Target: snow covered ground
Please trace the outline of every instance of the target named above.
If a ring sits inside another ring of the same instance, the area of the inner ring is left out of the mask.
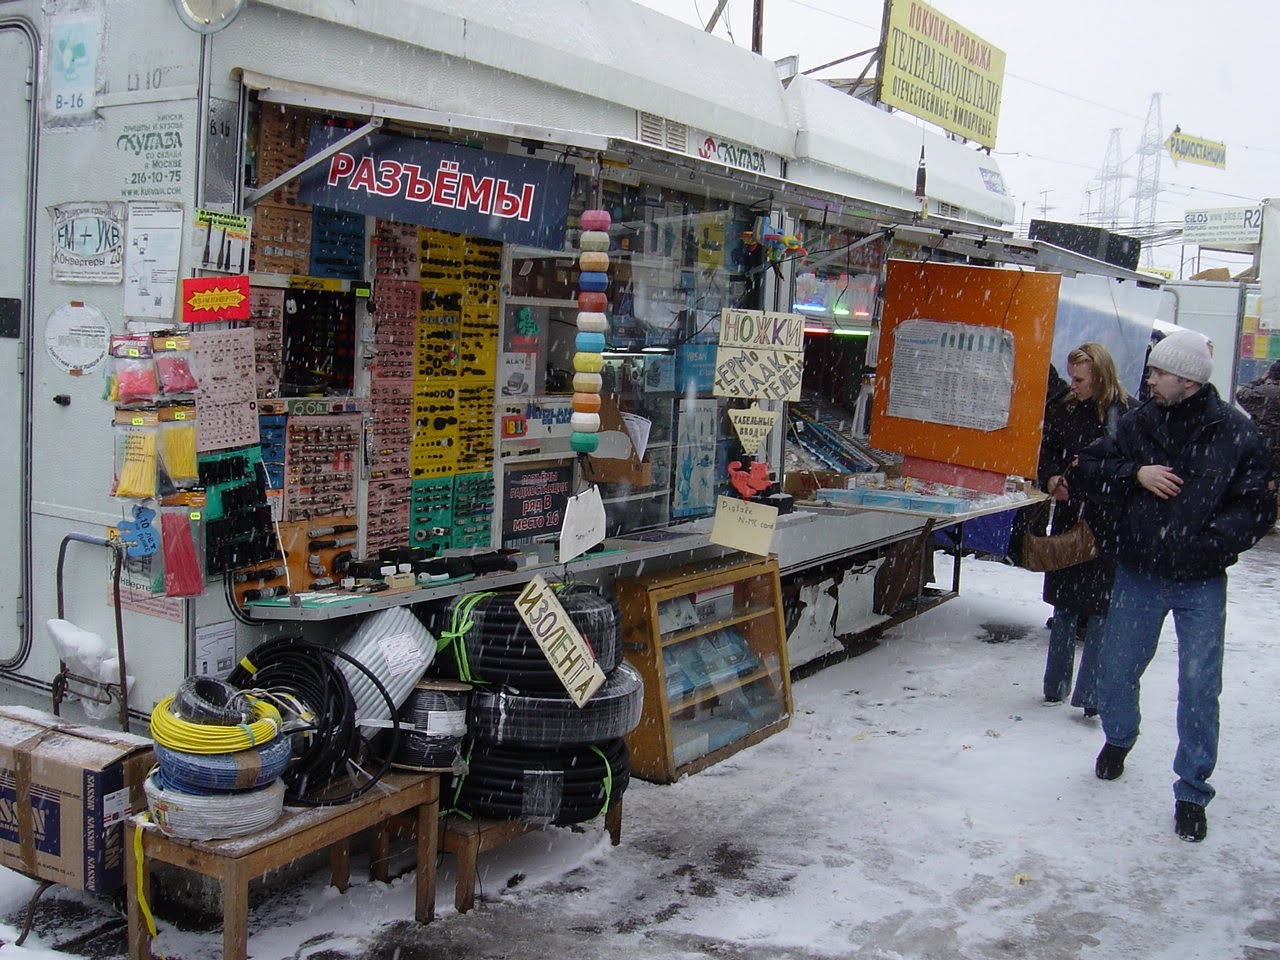
[[[600,827],[538,832],[481,859],[482,902],[467,916],[453,913],[451,858],[441,867],[437,922],[414,926],[411,876],[387,886],[365,882],[358,868],[346,897],[324,887],[321,874],[253,907],[249,952],[257,958],[417,960],[520,960],[549,957],[780,960],[931,958],[1242,960],[1280,959],[1280,876],[1276,752],[1280,737],[1280,666],[1276,587],[1280,569],[1280,535],[1273,534],[1231,571],[1222,746],[1206,842],[1182,843],[1172,831],[1175,655],[1171,623],[1143,685],[1144,731],[1121,780],[1104,784],[1091,771],[1102,737],[1098,724],[1071,707],[1042,705],[1040,691],[1046,636],[1038,575],[990,563],[966,561],[962,597],[892,631],[875,650],[794,685],[796,713],[787,731],[672,787],[633,782],[626,796],[622,846],[610,847]],[[4,945],[0,957],[66,958],[51,948],[107,917],[103,906],[65,890],[45,895],[55,920],[42,922],[25,950]],[[202,960],[220,955],[220,931],[181,931],[162,918],[158,947],[171,958]],[[30,882],[7,872],[0,878],[0,938],[9,943]],[[82,941],[82,953],[103,958],[124,952],[119,930]],[[944,560],[937,577],[950,581]]]

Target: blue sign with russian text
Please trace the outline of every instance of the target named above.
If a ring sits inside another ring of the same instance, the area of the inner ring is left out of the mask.
[[[413,138],[373,133],[337,152],[300,176],[299,198],[304,202],[440,229],[548,249],[562,249],[573,171],[571,166]],[[308,143],[308,156],[314,156],[349,132],[338,128],[314,127]]]

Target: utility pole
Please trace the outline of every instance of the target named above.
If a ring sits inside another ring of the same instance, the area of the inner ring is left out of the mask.
[[[1047,195],[1053,191],[1050,188],[1039,191],[1042,198],[1041,211],[1043,218],[1047,219],[1049,208],[1047,201]]]
[[[764,0],[754,0],[753,8],[752,51],[759,55],[763,53],[763,34]]]
[[[1145,238],[1143,246],[1143,262],[1148,266],[1153,265],[1153,252],[1150,241],[1154,234],[1157,217],[1158,197],[1161,191],[1160,178],[1161,155],[1164,149],[1162,127],[1161,104],[1161,94],[1155,93],[1151,98],[1139,150],[1138,180],[1136,185],[1133,223],[1134,233]]]

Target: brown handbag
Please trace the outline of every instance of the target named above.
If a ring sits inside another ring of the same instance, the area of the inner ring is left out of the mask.
[[[1091,529],[1083,516],[1065,532],[1055,535],[1037,535],[1028,530],[1024,535],[1022,546],[1022,567],[1034,572],[1052,572],[1090,561],[1098,556],[1097,544]],[[1053,506],[1051,502],[1047,529],[1052,529]]]

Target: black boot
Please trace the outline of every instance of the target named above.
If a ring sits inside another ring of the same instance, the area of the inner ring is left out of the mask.
[[[1095,765],[1095,771],[1097,778],[1105,780],[1114,780],[1120,777],[1124,770],[1124,761],[1132,747],[1120,747],[1110,743],[1106,743],[1097,757]]]
[[[1094,707],[1083,707],[1083,714],[1085,718],[1096,718],[1099,714],[1098,708]]]
[[[1191,801],[1177,801],[1175,805],[1175,831],[1180,838],[1189,842],[1201,842],[1207,835],[1207,820],[1204,806],[1195,803]]]

